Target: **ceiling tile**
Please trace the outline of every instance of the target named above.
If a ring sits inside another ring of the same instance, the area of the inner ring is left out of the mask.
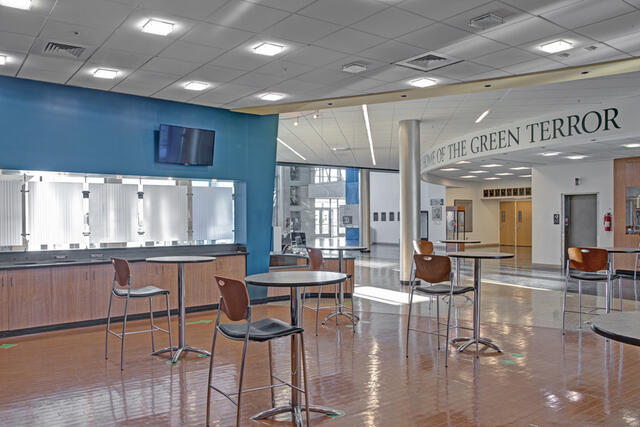
[[[634,34],[640,36],[640,11],[630,13],[576,29],[575,31],[597,40],[605,42],[609,40],[619,38],[627,35]]]
[[[133,10],[133,8],[123,4],[102,0],[57,0],[55,6],[50,14],[56,20],[74,24],[79,24],[95,28],[101,28],[113,31],[118,27]]]
[[[198,68],[201,64],[194,63],[167,58],[154,57],[140,68],[149,71],[177,76],[181,76],[191,72]]]
[[[225,84],[193,99],[199,102],[207,102],[221,105],[246,96],[255,92],[256,92],[256,88],[247,86],[232,84]]]
[[[182,86],[182,82],[180,83],[175,83],[157,92],[152,95],[153,98],[157,98],[180,102],[186,102],[190,99],[194,97],[194,91],[185,90]]]
[[[379,80],[387,82],[396,82],[400,80],[404,81],[405,80],[407,81],[421,77],[425,74],[405,67],[394,65],[390,65],[378,69],[369,75],[370,77]]]
[[[68,80],[69,76],[67,73],[59,73],[43,70],[32,68],[22,68],[17,76],[20,78],[30,79],[35,80],[54,83],[63,84]]]
[[[556,34],[563,33],[564,29],[543,19],[535,17],[531,17],[509,25],[502,25],[490,30],[483,32],[483,36],[490,38],[494,40],[515,46],[545,37],[550,37]]]
[[[543,13],[550,8],[555,8],[559,3],[563,3],[556,0],[501,0],[506,3],[535,15]],[[568,3],[578,1],[584,1],[582,0],[564,0]]]
[[[145,33],[134,31],[128,28],[120,28],[114,32],[104,44],[103,46],[107,48],[127,51],[141,54],[154,56],[173,42],[170,38],[160,37]]]
[[[630,5],[620,0],[609,0],[605,1],[599,0],[584,0],[579,2],[575,2],[568,5],[543,14],[543,17],[553,22],[566,28],[574,28],[584,26],[621,15],[636,10]]]
[[[640,38],[637,33],[629,35],[610,40],[607,41],[607,44],[617,49],[628,53],[632,53],[640,50]],[[0,38],[1,41],[1,35]]]
[[[29,11],[21,10],[13,8],[2,7],[2,13],[0,13],[0,31],[4,32],[15,33],[32,36],[37,36],[43,25],[46,18],[38,14],[34,14]]]
[[[102,47],[95,51],[91,57],[91,61],[98,64],[101,64],[106,67],[133,69],[138,68],[152,58],[144,54],[130,52],[122,50],[113,49]]]
[[[143,96],[148,96],[166,87],[174,82],[175,76],[148,71],[138,70],[131,74],[124,80],[117,85],[111,90],[115,91]]]
[[[503,23],[493,29],[513,24],[527,18],[531,18],[531,15],[501,2],[496,1],[492,1],[480,6],[472,8],[449,18],[445,22],[460,29],[471,32],[482,34],[492,29],[485,30],[479,29],[470,26],[469,23],[472,19],[491,13],[496,15],[503,19]]]
[[[158,56],[161,57],[203,64],[209,62],[226,51],[224,49],[178,40],[162,51]]]
[[[426,27],[408,34],[397,39],[398,41],[420,47],[426,51],[436,51],[444,47],[464,40],[473,36],[470,33],[448,25],[440,23],[435,23]]]
[[[295,12],[301,9],[314,2],[316,0],[247,0],[249,1],[266,6],[288,11],[291,12]]]
[[[393,63],[398,61],[407,59],[425,52],[425,50],[417,47],[394,41],[389,41],[382,44],[366,50],[359,53],[360,56],[377,60],[382,62]]]
[[[370,15],[380,11],[386,7],[381,3],[368,0],[352,0],[348,1],[340,0],[322,0],[314,3],[298,12],[299,14],[314,18],[319,19],[346,26],[363,19]]]
[[[238,28],[254,32],[261,32],[274,24],[287,17],[289,13],[281,10],[263,6],[251,2],[240,0],[231,0],[206,19],[207,21],[221,25]]]
[[[228,0],[182,0],[178,1],[174,0],[141,0],[139,4],[143,7],[161,12],[173,14],[179,16],[195,19],[201,19],[212,14],[217,9],[224,4]]]
[[[631,55],[621,52],[611,47],[601,43],[593,43],[589,46],[597,48],[594,50],[587,50],[583,48],[577,49],[573,49],[570,56],[566,58],[554,58],[558,61],[569,66],[571,66],[608,61],[630,57]]]
[[[311,66],[322,66],[336,61],[346,57],[346,54],[316,46],[306,46],[297,50],[284,58],[288,61]]]
[[[383,43],[388,40],[387,39],[370,34],[348,28],[345,28],[334,33],[315,42],[314,44],[337,51],[349,53],[357,53]]]
[[[474,37],[446,47],[439,50],[439,52],[452,56],[459,59],[471,59],[504,49],[508,47],[508,45],[485,38],[481,36],[474,36]]]
[[[281,77],[284,79],[288,78],[292,78],[299,75],[308,72],[314,68],[308,66],[283,60],[277,60],[256,69],[256,71],[261,73],[268,74]]]
[[[371,33],[388,38],[396,38],[424,27],[434,22],[433,21],[415,14],[393,7],[391,7],[352,25],[353,28],[366,32]]]
[[[299,76],[295,79],[302,81],[319,84],[326,85],[331,85],[337,83],[345,78],[345,73],[341,71],[332,70],[323,68],[319,68],[306,73]]]
[[[326,22],[298,15],[292,15],[268,29],[264,34],[268,36],[273,36],[301,43],[311,43],[339,29],[339,26]]]
[[[267,90],[281,93],[296,94],[302,94],[310,91],[319,89],[326,86],[320,84],[316,84],[309,82],[305,82],[298,80],[294,79],[290,79],[278,84],[271,86]]]
[[[251,49],[251,45],[243,45],[228,51],[214,59],[210,64],[238,69],[248,71],[250,71],[262,66],[274,60],[273,57],[255,54]]]
[[[399,3],[397,6],[407,10],[421,15],[430,19],[441,21],[447,18],[458,14],[487,2],[486,0],[445,1],[439,0],[407,0]]]
[[[265,88],[269,86],[275,85],[282,82],[284,78],[268,74],[259,73],[255,72],[249,72],[233,80],[232,83],[247,86],[258,88]]]
[[[17,52],[24,53],[28,52],[32,44],[35,39],[34,37],[21,34],[12,33],[0,32],[0,50]]]
[[[438,73],[450,78],[461,80],[474,80],[476,76],[485,73],[492,71],[490,67],[465,61],[448,66],[436,71]]]
[[[38,38],[75,45],[88,46],[97,46],[103,43],[111,34],[111,30],[104,27],[100,28],[62,22],[48,18]]]
[[[32,68],[41,70],[45,70],[61,74],[67,74],[69,76],[78,70],[82,64],[82,61],[72,60],[63,58],[39,55],[33,54],[29,54],[23,65],[24,68]]]
[[[489,54],[476,58],[473,61],[480,64],[489,66],[493,68],[503,68],[512,65],[527,61],[531,61],[540,57],[538,56],[517,48],[509,48]]]
[[[245,71],[224,67],[210,65],[206,65],[185,76],[184,81],[196,80],[203,81],[214,84],[219,84],[231,81],[232,80],[245,73]]]
[[[530,61],[523,62],[512,66],[501,67],[503,70],[513,74],[521,74],[534,72],[561,68],[565,66],[565,65],[559,62],[550,59],[544,58],[541,58]]]
[[[184,41],[206,45],[223,49],[230,49],[250,39],[255,34],[245,31],[221,26],[213,24],[201,23],[195,26],[189,33],[182,37]]]

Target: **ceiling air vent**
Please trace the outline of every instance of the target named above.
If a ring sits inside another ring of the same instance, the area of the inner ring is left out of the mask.
[[[499,25],[504,23],[504,19],[500,16],[494,13],[488,13],[472,19],[468,22],[468,26],[475,29],[480,30],[485,30]]]
[[[43,53],[50,55],[64,57],[68,58],[77,59],[84,53],[85,49],[84,47],[71,45],[52,41],[48,41],[45,45],[43,49]]]
[[[435,52],[429,52],[395,63],[398,65],[421,71],[430,71],[445,67],[463,61],[446,55]]]

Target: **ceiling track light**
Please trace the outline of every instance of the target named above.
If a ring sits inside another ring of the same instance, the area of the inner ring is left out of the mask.
[[[283,140],[278,137],[277,140],[277,141],[283,145],[304,161],[306,161],[306,158],[299,153],[294,149],[283,141]]]
[[[489,114],[490,110],[489,108],[488,110],[484,111],[475,121],[476,124],[479,123]]]
[[[370,124],[367,105],[363,103],[362,108],[363,114],[365,122],[365,125],[369,142],[370,151],[372,160],[373,166],[376,166],[376,162],[374,150],[372,137],[371,133]]]

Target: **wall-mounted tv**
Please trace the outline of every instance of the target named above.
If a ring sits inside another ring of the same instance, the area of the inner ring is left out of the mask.
[[[161,124],[159,132],[159,139],[157,153],[157,161],[160,163],[167,163],[200,166],[209,166],[213,165],[215,131],[202,129],[192,128]]]

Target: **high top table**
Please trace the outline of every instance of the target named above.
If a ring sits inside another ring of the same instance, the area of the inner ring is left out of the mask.
[[[614,261],[614,257],[616,253],[636,254],[640,253],[640,248],[608,247],[598,247],[598,249],[603,249],[607,251],[608,255],[608,270],[611,276],[615,275]],[[609,289],[609,299],[606,303],[606,312],[609,313],[611,309],[611,307],[613,300],[613,289]],[[621,312],[623,310],[622,289],[622,282],[619,278],[619,288],[620,310]]]
[[[177,347],[161,349],[151,354],[155,355],[171,351],[175,351],[171,362],[176,363],[184,352],[190,351],[199,353],[204,355],[211,356],[208,351],[190,346],[185,343],[186,338],[185,327],[185,292],[184,269],[184,264],[211,262],[217,259],[213,257],[197,256],[164,256],[162,257],[156,257],[148,258],[144,261],[151,263],[174,264],[178,264],[178,305],[179,313],[178,317],[179,323],[179,344]]]
[[[330,318],[339,316],[341,315],[347,317],[352,323],[354,327],[359,319],[359,318],[353,311],[353,302],[352,305],[352,310],[350,314],[344,310],[344,281],[339,283],[339,299],[336,311],[331,313],[323,320],[322,324],[325,325]],[[345,270],[343,264],[344,258],[344,251],[357,251],[366,250],[366,247],[358,246],[336,246],[327,246],[315,247],[315,249],[331,251],[338,251],[339,272],[341,273]],[[355,287],[353,283],[352,290],[352,301]]]
[[[456,244],[456,252],[461,252],[461,244],[472,244],[481,243],[481,240],[471,240],[450,239],[440,240],[439,243],[450,244]],[[460,272],[461,268],[460,264],[461,264],[460,258],[456,258],[456,285],[460,286]]]
[[[291,292],[290,313],[292,326],[301,326],[301,313],[302,309],[300,289],[305,287],[343,283],[348,278],[345,274],[336,272],[316,271],[303,271],[292,271],[272,272],[252,275],[245,278],[245,283],[249,285],[268,287],[289,287]],[[253,416],[252,419],[258,420],[267,418],[277,414],[291,412],[295,426],[302,426],[301,403],[300,392],[292,387],[292,398],[289,404],[269,409]],[[291,384],[295,387],[300,388],[301,381],[300,374],[300,361],[301,351],[298,347],[296,336],[291,336]],[[334,416],[342,415],[340,411],[321,406],[309,405],[309,410]]]
[[[484,259],[502,259],[513,258],[514,254],[498,252],[450,252],[447,256],[459,259],[461,258],[474,259],[474,273],[473,277],[475,290],[474,294],[473,333],[472,337],[453,338],[452,342],[457,342],[461,341],[465,342],[458,348],[459,353],[465,351],[470,345],[475,344],[475,349],[476,359],[479,355],[478,344],[480,343],[492,348],[499,352],[503,352],[501,348],[495,344],[489,339],[480,336],[480,320],[481,284],[481,261]]]
[[[591,327],[593,331],[602,336],[616,341],[633,345],[640,346],[640,311],[631,311],[627,312],[619,312],[606,314],[594,317],[591,322]]]

